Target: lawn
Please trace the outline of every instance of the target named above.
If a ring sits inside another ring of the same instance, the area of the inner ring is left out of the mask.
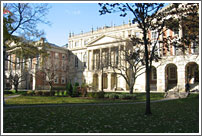
[[[199,133],[199,100],[198,95],[192,95],[188,98],[169,101],[165,101],[156,103],[151,103],[152,115],[148,116],[144,115],[145,109],[145,104],[135,104],[105,105],[83,105],[61,106],[36,107],[32,107],[8,109],[4,109],[3,113],[3,132],[6,133]]]
[[[6,104],[9,105],[18,105],[35,104],[57,104],[74,103],[112,103],[117,102],[115,103],[132,102],[145,101],[146,98],[145,93],[137,93],[136,96],[137,94],[136,100],[128,100],[114,99],[116,100],[110,99],[101,99],[91,98],[73,97],[61,97],[53,96],[55,97],[45,96],[23,96],[17,97],[10,99],[6,100]],[[162,93],[154,93],[152,94],[151,95],[151,100],[156,100],[163,99],[164,94]]]

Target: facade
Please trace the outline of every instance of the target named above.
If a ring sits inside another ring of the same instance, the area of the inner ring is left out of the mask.
[[[5,72],[7,81],[6,82],[6,88],[9,89],[13,88],[13,86],[9,80],[10,74],[15,75],[17,74],[20,78],[19,83],[19,89],[42,90],[40,89],[45,90],[50,88],[48,81],[51,79],[48,79],[48,75],[50,74],[54,75],[51,80],[53,80],[53,86],[56,87],[60,87],[65,86],[67,81],[68,67],[68,50],[65,48],[60,47],[50,43],[46,43],[48,44],[48,48],[45,48],[45,50],[48,54],[48,58],[44,61],[47,63],[42,64],[42,57],[40,56],[36,56],[32,58],[27,59],[25,63],[17,63],[25,61],[16,57],[16,54],[12,54],[8,56],[8,61],[6,61],[6,70]],[[43,67],[47,69],[51,69],[51,71],[43,71],[42,67]],[[44,42],[44,39],[42,39],[38,42]],[[37,41],[35,44],[37,45]],[[14,63],[11,62],[16,62]]]
[[[92,86],[93,90],[102,90],[102,74],[103,76],[103,85],[104,91],[129,91],[129,88],[124,78],[114,72],[110,66],[102,69],[101,65],[101,60],[105,58],[105,61],[114,62],[119,66],[121,54],[117,52],[122,46],[126,46],[126,40],[133,36],[142,37],[141,32],[138,28],[136,24],[132,24],[129,22],[128,24],[124,24],[120,26],[105,27],[89,32],[76,35],[72,34],[69,35],[69,42],[68,48],[71,52],[70,59],[71,57],[71,66],[70,70],[72,75],[71,82],[77,82],[81,85],[84,82]],[[199,77],[199,58],[198,49],[190,46],[186,55],[182,55],[179,50],[176,49],[174,43],[170,42],[170,50],[163,48],[163,50],[157,50],[158,55],[163,58],[158,62],[154,62],[151,71],[151,91],[164,92],[170,90],[174,90],[185,91],[185,83],[190,82],[191,90],[198,89]],[[134,91],[141,92],[145,91],[145,82],[146,77],[145,73],[138,77],[134,86]],[[163,38],[163,36],[178,37],[182,36],[182,30],[177,30],[173,31],[168,29],[161,38]],[[156,31],[150,31],[148,36],[151,41],[156,38]],[[159,47],[164,45],[158,44]]]

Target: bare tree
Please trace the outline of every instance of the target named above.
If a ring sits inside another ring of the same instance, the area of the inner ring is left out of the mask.
[[[156,54],[156,50],[158,50],[158,46],[160,42],[159,40],[160,36],[169,28],[166,26],[171,26],[174,28],[179,26],[179,22],[183,21],[178,16],[180,12],[181,13],[186,17],[187,16],[183,13],[191,13],[192,11],[193,10],[188,10],[185,8],[180,7],[181,3],[173,4],[169,5],[168,7],[163,9],[163,8],[165,4],[161,3],[108,3],[100,3],[101,10],[99,10],[99,11],[101,15],[109,13],[120,12],[120,16],[125,17],[130,11],[134,17],[132,21],[133,23],[137,23],[139,29],[141,29],[142,37],[140,40],[140,44],[145,47],[144,48],[144,59],[146,71],[146,82],[145,86],[146,90],[146,110],[145,114],[147,115],[151,114],[150,101],[150,74],[153,60],[154,61],[156,61],[161,58]],[[162,43],[166,43],[164,45],[168,50],[169,46],[167,40],[172,40],[171,37],[165,37],[164,39],[163,37]],[[149,39],[148,35],[150,31],[155,31],[156,35],[154,39],[153,40]],[[198,13],[197,9],[194,13]]]
[[[133,44],[137,44],[136,38],[134,36],[133,38],[125,40],[125,45],[120,45],[120,48],[116,47],[115,52],[118,56],[112,61],[110,62],[110,66],[116,74],[122,76],[125,80],[130,89],[130,94],[132,94],[134,89],[134,86],[136,82],[137,77],[138,77],[144,73],[145,73],[145,67],[143,58],[144,54],[142,47],[137,45],[136,46]],[[134,48],[135,47],[137,48]]]
[[[49,8],[47,4],[39,4],[19,3],[4,3],[3,8],[4,11],[2,12],[4,13],[3,18],[3,71],[4,81],[3,90],[5,87],[5,61],[7,61],[8,57],[7,59],[6,51],[8,51],[7,47],[9,46],[8,41],[19,41],[17,40],[15,35],[22,36],[29,39],[31,38],[32,40],[37,38],[41,36],[43,33],[43,32],[38,30],[37,28],[37,24],[42,23],[48,23],[44,17],[45,17],[48,12]],[[12,49],[19,47],[20,46],[16,46]]]

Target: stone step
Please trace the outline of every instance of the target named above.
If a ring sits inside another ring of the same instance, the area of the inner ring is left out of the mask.
[[[184,92],[172,91],[168,91],[165,95],[164,97],[167,98],[184,98],[188,97],[189,93],[188,92]]]

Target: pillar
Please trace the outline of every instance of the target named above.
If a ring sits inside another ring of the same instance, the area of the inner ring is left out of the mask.
[[[102,74],[100,74],[102,73],[98,74],[98,90],[101,90],[102,86]]]
[[[166,82],[165,76],[166,72],[165,74],[165,66],[161,66],[156,69],[157,71],[157,91],[160,92],[165,92],[166,88],[165,87],[166,85],[164,84],[166,84],[165,80]]]
[[[111,91],[111,73],[108,73],[108,77],[107,75],[108,81],[108,90]]]
[[[99,55],[100,59],[100,68],[101,70],[103,66],[102,61],[102,48],[100,48],[100,57]]]
[[[111,63],[111,47],[109,47],[109,57],[108,55],[109,59],[109,61],[108,59],[109,63],[108,61],[109,65],[108,69],[112,68],[110,67]]]
[[[86,59],[87,66],[87,70],[89,70],[89,50],[87,50],[87,58],[86,56],[87,60]]]
[[[178,65],[177,72],[177,86],[180,92],[181,91],[185,91],[185,66],[183,65]]]

